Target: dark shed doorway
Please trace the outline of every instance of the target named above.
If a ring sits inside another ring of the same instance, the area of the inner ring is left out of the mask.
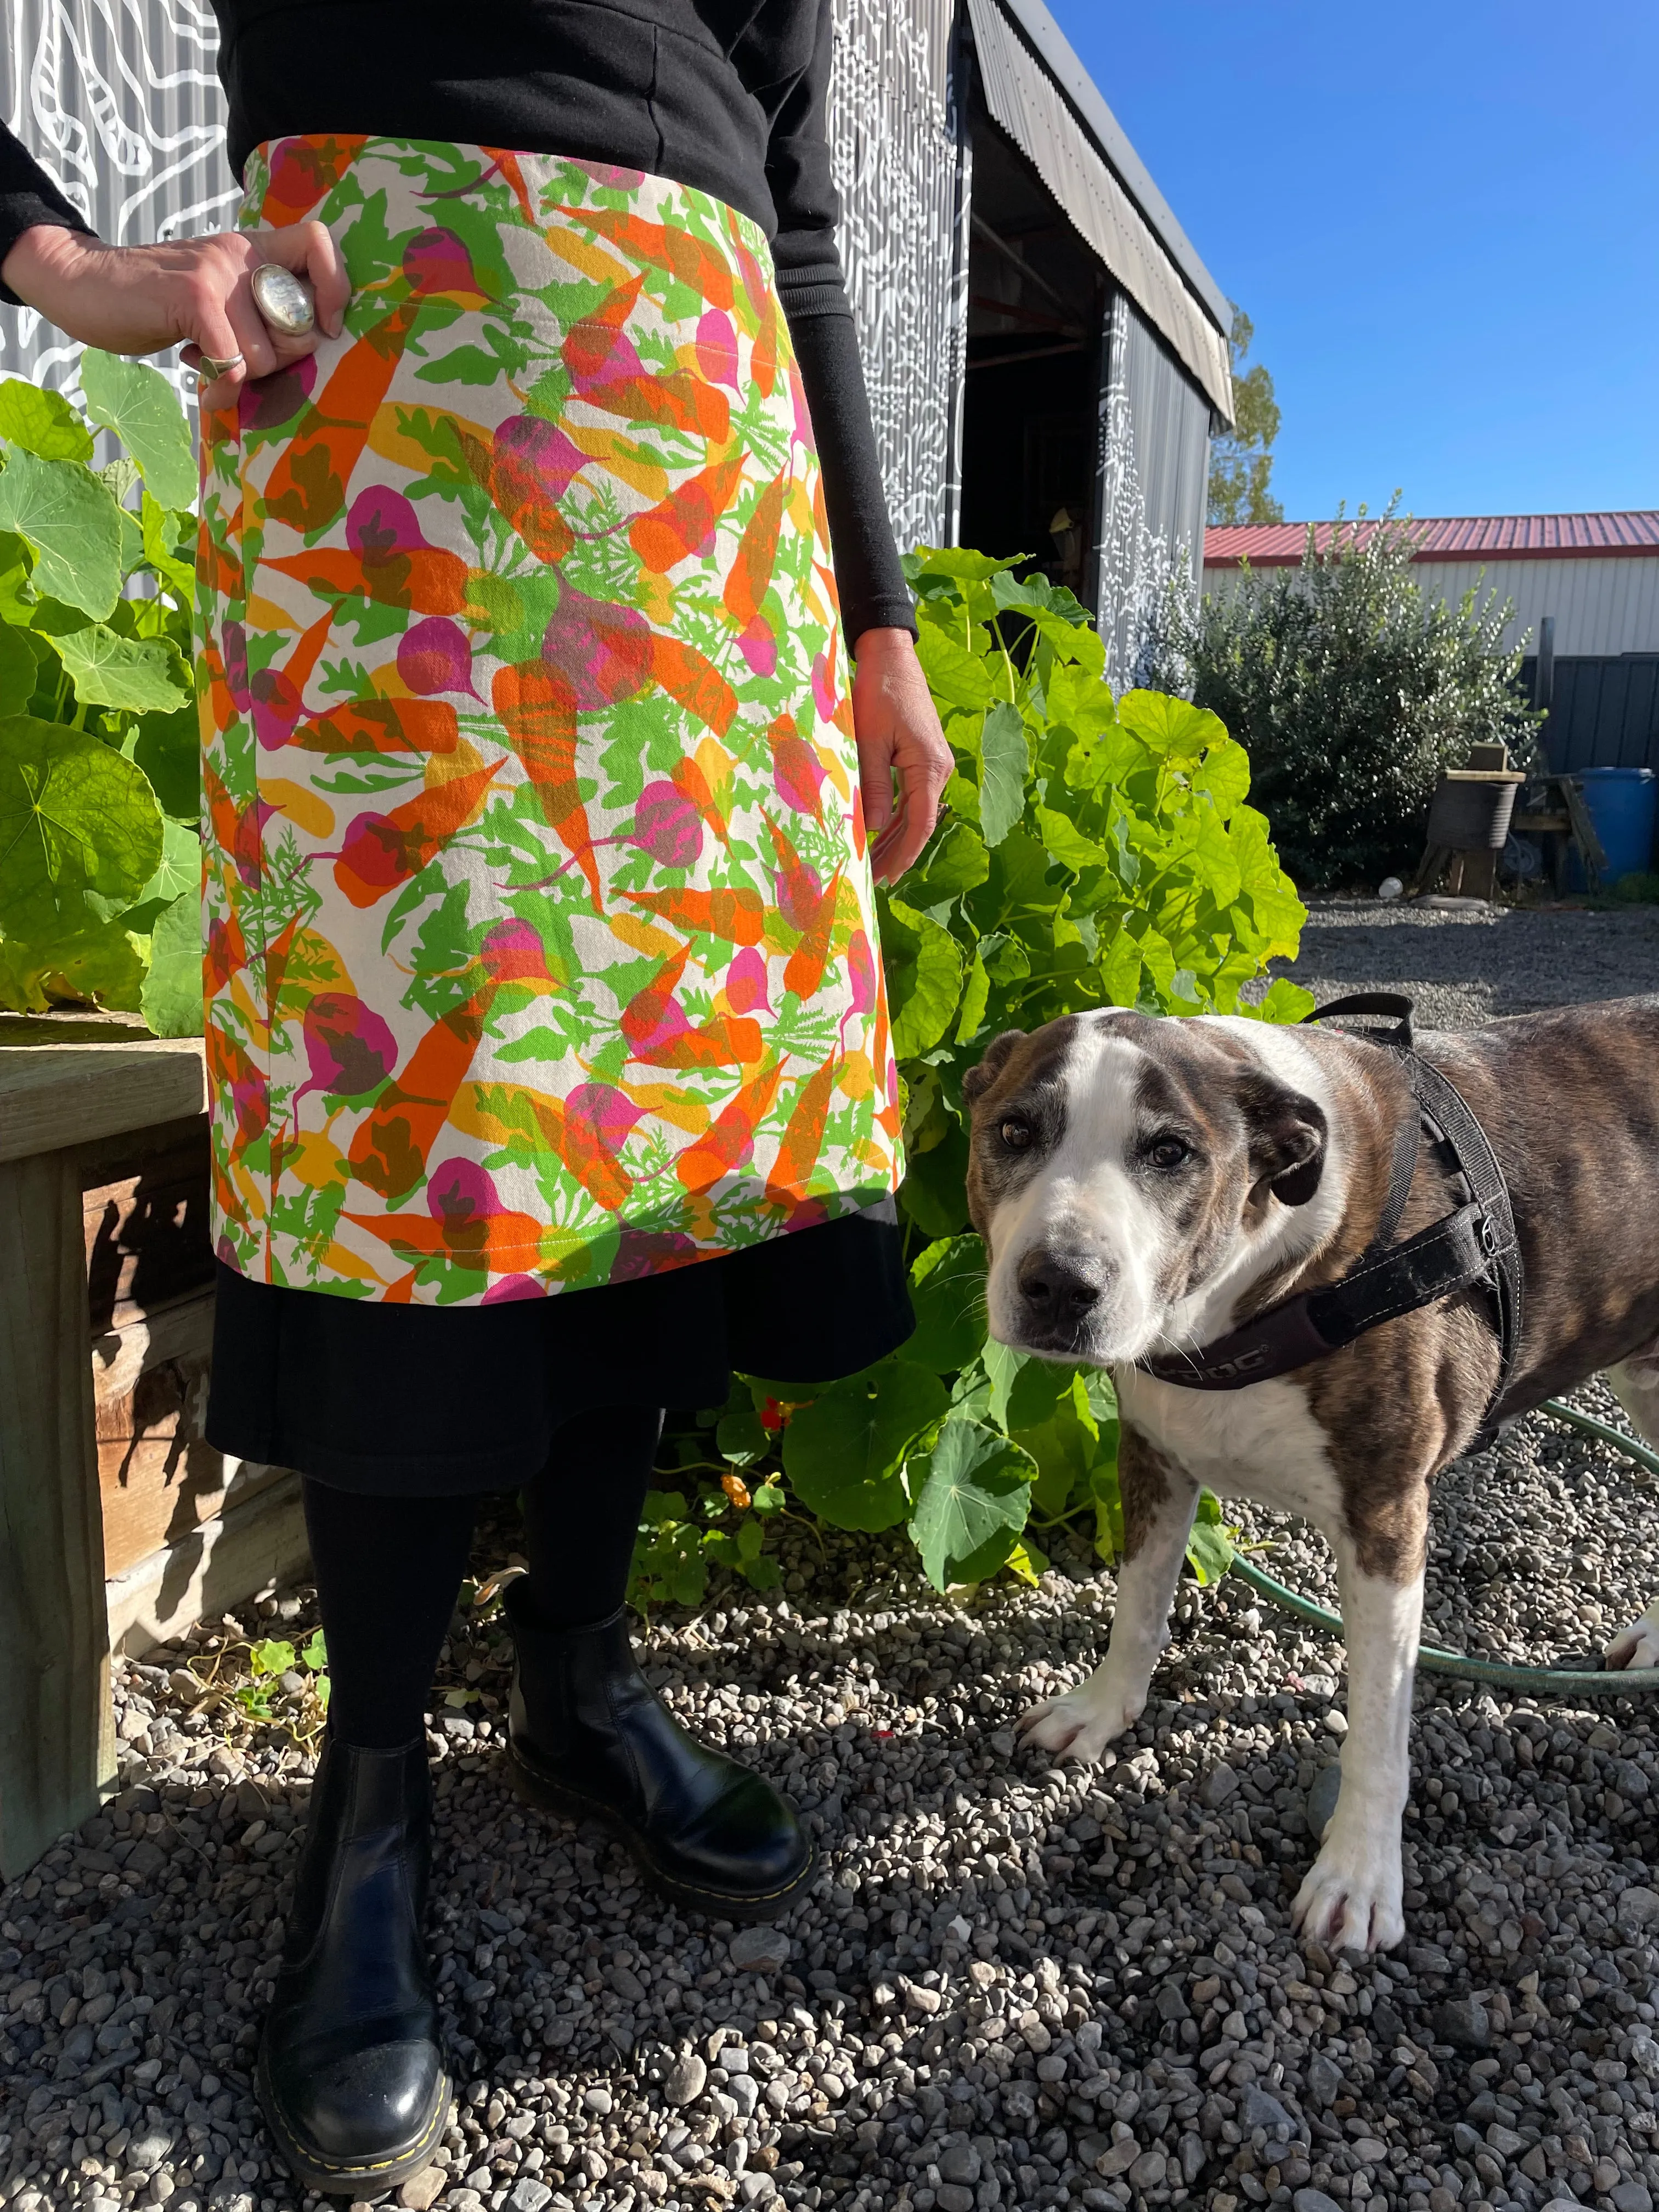
[[[989,119],[976,99],[973,109],[966,383],[963,422],[961,544],[1002,557],[1028,556],[1029,566],[1088,599],[1094,574],[1101,350],[1106,297],[1106,273],[1032,168]]]

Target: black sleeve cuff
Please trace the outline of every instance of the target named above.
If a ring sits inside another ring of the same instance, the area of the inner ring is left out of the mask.
[[[805,265],[779,271],[780,298],[787,318],[817,442],[844,632],[851,647],[866,629],[890,627],[916,632],[914,603],[904,578],[887,510],[856,334],[838,263],[819,258]]]
[[[0,265],[3,262],[21,236],[33,228],[46,226],[72,229],[90,236],[97,235],[85,220],[70,206],[54,194],[51,201],[37,191],[0,191]],[[26,304],[0,280],[0,303],[17,307]]]

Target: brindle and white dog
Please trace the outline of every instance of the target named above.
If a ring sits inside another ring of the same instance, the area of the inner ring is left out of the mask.
[[[973,1111],[969,1206],[988,1254],[990,1333],[1024,1352],[1109,1368],[1120,1391],[1125,1553],[1108,1657],[1087,1682],[1024,1716],[1031,1741],[1091,1761],[1144,1711],[1200,1486],[1295,1512],[1318,1526],[1336,1553],[1349,1661],[1349,1717],[1336,1808],[1292,1911],[1297,1925],[1328,1947],[1389,1948],[1403,1936],[1401,1826],[1408,1784],[1407,1729],[1421,1611],[1430,1483],[1477,1432],[1500,1369],[1489,1297],[1478,1287],[1381,1325],[1320,1363],[1224,1394],[1181,1389],[1137,1370],[1138,1359],[1206,1344],[1271,1304],[1343,1276],[1371,1242],[1387,1198],[1396,1128],[1420,1109],[1392,1054],[1342,1033],[1228,1018],[1161,1019],[1112,1009],[999,1036],[963,1085]],[[1659,997],[1563,1009],[1417,1041],[1474,1109],[1507,1176],[1525,1270],[1523,1335],[1498,1417],[1507,1419],[1602,1371],[1641,1434],[1659,1443]],[[1423,1145],[1399,1237],[1406,1237],[1455,1209],[1448,1169]],[[1613,1667],[1659,1663],[1659,1604],[1609,1647]]]

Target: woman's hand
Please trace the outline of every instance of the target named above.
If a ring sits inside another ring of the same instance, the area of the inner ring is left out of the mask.
[[[198,397],[204,409],[225,406],[243,381],[263,377],[313,351],[321,337],[339,336],[350,287],[335,240],[323,223],[310,222],[266,232],[225,233],[150,246],[112,247],[70,229],[40,224],[22,233],[0,267],[0,276],[15,295],[70,337],[117,354],[143,355],[184,344],[185,364],[193,368],[204,357],[233,362],[225,374],[203,385]],[[253,269],[271,261],[309,279],[315,295],[317,325],[297,338],[272,332],[257,311],[249,281]]]
[[[917,860],[936,826],[941,793],[954,768],[953,755],[945,738],[908,630],[874,628],[862,632],[854,649],[855,665],[852,699],[864,813],[875,877],[882,884],[896,881]]]

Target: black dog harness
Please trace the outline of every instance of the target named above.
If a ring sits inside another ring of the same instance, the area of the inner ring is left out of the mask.
[[[1231,1390],[1285,1374],[1342,1348],[1383,1322],[1417,1310],[1476,1284],[1490,1289],[1501,1360],[1498,1376],[1472,1449],[1485,1449],[1497,1431],[1492,1418],[1507,1389],[1520,1342],[1523,1285],[1522,1261],[1507,1185],[1492,1146],[1467,1102],[1450,1083],[1413,1050],[1411,1000],[1387,992],[1349,996],[1310,1012],[1305,1021],[1365,1014],[1393,1016],[1395,1030],[1364,1029],[1356,1034],[1396,1056],[1419,1106],[1419,1117],[1405,1121],[1396,1139],[1389,1194],[1375,1238],[1348,1273],[1337,1282],[1291,1297],[1200,1349],[1143,1359],[1140,1369],[1163,1382],[1194,1389]],[[1466,1194],[1454,1212],[1396,1247],[1395,1243],[1425,1134],[1443,1154]]]

